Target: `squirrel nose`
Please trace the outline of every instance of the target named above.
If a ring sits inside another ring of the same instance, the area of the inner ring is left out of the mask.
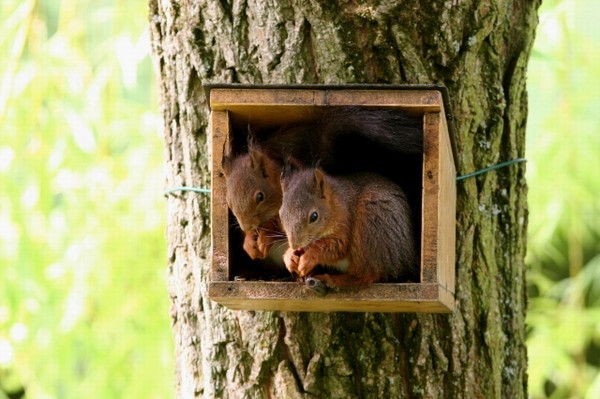
[[[235,216],[239,225],[242,231],[246,232],[250,231],[255,230],[259,227],[260,223],[260,221],[257,217],[253,216],[250,216],[238,213],[234,213]]]
[[[245,232],[253,230],[256,230],[258,227],[258,225],[254,223],[251,222],[249,223],[245,221],[239,221],[240,228]]]
[[[289,247],[295,250],[297,250],[301,249],[301,247],[298,242],[297,239],[296,235],[292,233],[288,233],[288,243]]]

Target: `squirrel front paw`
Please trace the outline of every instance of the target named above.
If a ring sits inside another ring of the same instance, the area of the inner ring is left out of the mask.
[[[290,273],[295,274],[299,274],[298,269],[300,258],[300,256],[297,251],[291,248],[288,248],[284,254],[283,257],[284,262],[286,267]]]
[[[243,245],[243,248],[248,255],[249,255],[251,259],[263,259],[266,257],[260,249],[258,241],[258,235],[256,231],[250,231],[245,234]]]
[[[256,245],[257,251],[261,254],[261,258],[265,258],[269,256],[269,252],[273,244],[273,239],[267,235],[267,234],[262,231],[260,231],[258,235],[258,237],[256,241]]]
[[[318,262],[318,258],[314,256],[311,251],[303,252],[300,258],[298,264],[298,272],[301,277],[305,277],[317,266]]]

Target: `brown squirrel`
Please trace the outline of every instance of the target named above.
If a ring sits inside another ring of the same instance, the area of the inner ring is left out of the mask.
[[[226,177],[227,202],[244,233],[244,249],[252,259],[263,259],[268,257],[275,242],[285,246],[285,235],[281,226],[278,214],[282,199],[280,176],[283,164],[289,158],[294,158],[307,167],[318,164],[325,172],[333,174],[369,171],[384,174],[413,190],[411,205],[420,206],[420,186],[423,145],[421,118],[393,109],[354,107],[327,107],[317,113],[311,121],[284,126],[274,132],[268,132],[261,137],[257,133],[248,141],[247,151],[236,154],[232,147],[223,158],[222,166]]]
[[[251,147],[247,154],[233,158],[228,156],[223,159],[222,167],[226,177],[226,200],[244,234],[243,248],[251,259],[263,259],[267,258],[274,243],[280,241],[285,246],[285,236],[281,227],[278,212],[281,204],[282,194],[280,183],[281,168],[279,164],[261,152]],[[283,265],[281,258],[274,252],[272,260],[276,263]]]
[[[284,171],[282,178],[283,196],[279,215],[290,245],[284,255],[284,262],[290,272],[304,278],[320,279],[327,287],[359,287],[380,281],[407,280],[418,281],[417,248],[410,208],[405,195],[400,187],[385,177],[371,173],[362,173],[343,176],[333,176],[326,174],[319,168],[308,168],[293,172]],[[344,274],[331,274],[311,275],[317,265],[332,266]]]

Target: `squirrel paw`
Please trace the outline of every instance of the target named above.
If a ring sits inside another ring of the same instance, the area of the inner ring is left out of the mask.
[[[288,248],[285,253],[284,252],[283,258],[285,265],[289,272],[293,274],[293,275],[298,274],[299,274],[298,268],[298,264],[300,259],[300,256],[295,253],[297,252],[292,249],[293,248]]]
[[[265,234],[261,232],[261,233],[258,234],[258,237],[256,241],[256,247],[257,251],[261,254],[261,258],[266,258],[268,255],[273,243],[273,240]]]
[[[259,249],[258,240],[258,236],[256,232],[252,231],[247,233],[244,238],[243,247],[245,251],[250,257],[252,259],[263,259],[267,256],[263,254],[263,252]]]
[[[318,260],[313,258],[310,254],[310,253],[303,252],[302,256],[300,256],[298,264],[298,271],[301,276],[307,276],[317,265],[318,264]]]

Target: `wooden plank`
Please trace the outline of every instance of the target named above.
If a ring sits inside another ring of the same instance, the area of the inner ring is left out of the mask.
[[[226,191],[225,178],[221,167],[224,150],[228,140],[230,125],[228,111],[213,111],[211,115],[212,143],[211,203],[211,232],[212,258],[211,281],[227,281],[229,274],[229,252],[228,207],[226,201]]]
[[[270,108],[274,107],[295,105],[296,106],[307,106],[326,105],[326,99],[325,92],[321,90],[270,89],[256,89],[252,90],[242,89],[213,89],[210,94],[210,106],[212,110],[234,109],[239,106],[265,107]]]
[[[416,108],[431,111],[439,111],[443,103],[441,92],[434,90],[314,90],[290,89],[256,89],[252,90],[242,89],[213,89],[210,94],[210,106],[212,110],[234,110],[238,107],[270,107],[293,106],[358,105],[381,106],[395,106],[407,109]]]
[[[443,104],[443,100],[440,92],[435,90],[337,90],[329,90],[327,93],[327,104],[332,106],[351,105],[386,106],[400,107],[407,111],[412,109],[421,111],[434,112],[440,110]]]
[[[440,114],[436,112],[424,113],[424,132],[423,183],[422,205],[421,254],[421,282],[426,283],[433,283],[438,281],[438,253],[439,213],[438,209],[439,203],[440,157],[439,134],[439,126]]]
[[[440,285],[439,288],[439,300],[440,304],[446,308],[448,312],[450,312],[454,311],[455,307],[455,296],[454,292],[448,290],[444,287]]]
[[[438,256],[437,260],[439,271],[439,283],[450,292],[454,293],[455,287],[455,256],[456,250],[455,246],[456,226],[456,174],[455,161],[453,155],[452,147],[445,118],[441,118],[439,127],[440,143],[440,187],[438,213],[439,229]]]
[[[319,296],[302,284],[296,283],[274,282],[215,282],[209,284],[209,295],[212,299],[233,309],[327,312],[336,311],[377,312],[448,312],[452,310],[439,299],[440,290],[438,284],[374,284],[366,288],[351,290],[341,290],[337,292],[331,292],[323,296]]]

